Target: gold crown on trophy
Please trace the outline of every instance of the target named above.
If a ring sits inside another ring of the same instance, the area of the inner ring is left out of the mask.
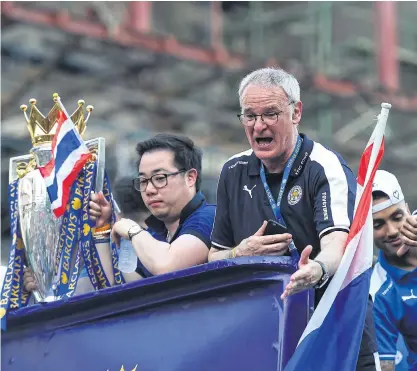
[[[34,146],[52,142],[52,140],[55,134],[57,126],[58,113],[62,110],[58,100],[60,96],[56,93],[53,94],[54,105],[46,117],[40,112],[36,106],[37,101],[33,98],[29,100],[31,107],[29,117],[26,113],[28,106],[23,104],[20,107],[24,114],[27,121],[28,129],[31,136],[32,143]],[[94,108],[91,104],[86,107],[88,114],[85,119],[82,107],[86,104],[84,100],[78,100],[78,107],[70,117],[82,137],[86,129],[86,125],[91,113]]]

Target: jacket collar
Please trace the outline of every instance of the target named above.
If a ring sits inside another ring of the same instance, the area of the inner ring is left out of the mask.
[[[388,263],[384,255],[381,250],[379,253],[379,260],[381,265],[392,279],[397,282],[401,280],[406,276],[412,273],[414,274],[417,272],[417,268],[412,271],[409,271],[398,268]]]

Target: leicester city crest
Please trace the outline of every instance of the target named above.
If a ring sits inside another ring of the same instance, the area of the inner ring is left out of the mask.
[[[302,189],[299,185],[295,185],[297,186],[292,187],[288,194],[288,201],[289,205],[294,205],[298,203],[302,197],[303,191],[302,193]]]

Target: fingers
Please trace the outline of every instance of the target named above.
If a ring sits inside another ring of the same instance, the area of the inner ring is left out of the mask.
[[[102,213],[97,211],[91,210],[90,211],[90,217],[94,220],[100,218],[101,214]]]
[[[99,201],[99,195],[94,192],[91,192],[90,196],[90,200],[96,203]]]
[[[282,299],[280,300],[285,300],[290,294],[289,292],[291,291],[287,290],[287,286],[284,290],[284,291],[280,298]]]
[[[37,289],[36,281],[35,280],[32,270],[29,268],[25,268],[25,270],[23,280],[23,284],[26,290],[26,291],[30,292]]]
[[[409,215],[406,220],[405,224],[403,225],[415,233],[417,233],[417,215]]]
[[[273,244],[275,243],[290,242],[292,238],[292,235],[287,233],[283,233],[285,234],[279,234],[264,236],[260,236],[259,238],[259,242],[264,245]]]
[[[287,285],[281,297],[282,300],[289,296],[300,292],[304,290],[312,288],[319,281],[322,274],[322,268],[315,262],[311,262],[308,264],[303,266],[291,276],[290,281]]]
[[[278,243],[274,244],[264,245],[262,250],[260,252],[261,255],[272,256],[280,256],[285,254],[288,250],[288,246],[289,242],[288,243],[284,242],[285,243]]]
[[[402,236],[401,237],[404,243],[410,246],[417,246],[417,235],[414,235],[408,232],[404,231]]]
[[[259,229],[254,235],[257,236],[263,236],[267,225],[267,221],[264,221],[262,225]]]
[[[103,206],[107,206],[111,205],[109,203],[102,192],[96,193],[92,192],[90,198],[89,207],[90,205],[90,210],[101,211],[101,209]]]
[[[29,282],[25,284],[24,285],[24,286],[26,290],[26,291],[31,292],[35,290],[37,290],[37,286],[35,282]]]
[[[116,230],[117,229],[113,227],[111,231],[111,241],[114,241],[117,247],[120,247],[120,237],[117,233]],[[115,225],[116,227],[116,224]]]
[[[412,241],[406,242],[405,239],[407,238],[403,238],[404,242],[404,246],[403,244],[397,251],[397,256],[400,257],[407,253],[409,251],[410,247],[410,243],[416,243]],[[417,247],[417,242],[416,245]]]
[[[414,228],[413,226],[406,223],[401,230],[402,236],[403,241],[407,244],[411,246],[417,246],[417,228]]]
[[[300,283],[296,282],[292,282],[287,285],[282,295],[281,294],[281,299],[283,300],[288,297],[309,288],[305,286]]]
[[[89,210],[90,218],[92,221],[96,221],[100,218],[102,214],[101,211],[101,206],[96,202],[100,202],[99,201],[98,199],[100,194],[91,193],[91,200],[89,203]]]
[[[93,201],[90,201],[89,204],[89,213],[92,220],[94,220],[98,219],[101,215],[101,209],[100,205]]]
[[[302,251],[299,262],[299,268],[308,264],[310,259],[310,255],[312,251],[312,247],[313,246],[309,245]]]
[[[401,230],[401,233],[407,232],[413,235],[417,238],[417,228],[412,225],[412,224],[405,222]]]
[[[104,192],[99,192],[98,197],[99,204],[102,206],[108,206],[109,204],[109,203],[105,197],[103,193]]]
[[[289,296],[310,288],[314,286],[314,285],[311,281],[312,278],[310,274],[303,272],[303,274],[298,276],[293,275],[290,280],[281,296],[282,301],[283,300]],[[298,272],[295,273],[299,273],[299,270]]]
[[[101,208],[99,204],[93,201],[90,201],[89,203],[90,211],[92,211],[101,212]]]
[[[313,281],[313,272],[309,269],[305,268],[297,271],[291,276],[290,281],[291,282],[296,282],[300,284],[304,284],[308,282],[309,283]]]
[[[297,290],[297,283],[295,282],[291,282],[289,283],[288,283],[284,290],[283,294],[281,295],[281,299],[283,300],[299,291]]]

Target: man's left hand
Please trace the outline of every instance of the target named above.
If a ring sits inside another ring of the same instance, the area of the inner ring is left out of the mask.
[[[314,287],[321,278],[323,273],[321,265],[313,260],[309,259],[309,257],[312,251],[312,247],[313,246],[309,245],[302,251],[300,259],[298,264],[300,269],[291,276],[290,281],[286,287],[283,294],[281,296],[282,300],[289,296],[310,288]]]
[[[128,232],[131,227],[138,225],[137,223],[132,220],[128,219],[122,218],[114,224],[111,233],[111,237],[112,241],[115,241],[117,246],[120,246],[120,238],[129,239]]]

